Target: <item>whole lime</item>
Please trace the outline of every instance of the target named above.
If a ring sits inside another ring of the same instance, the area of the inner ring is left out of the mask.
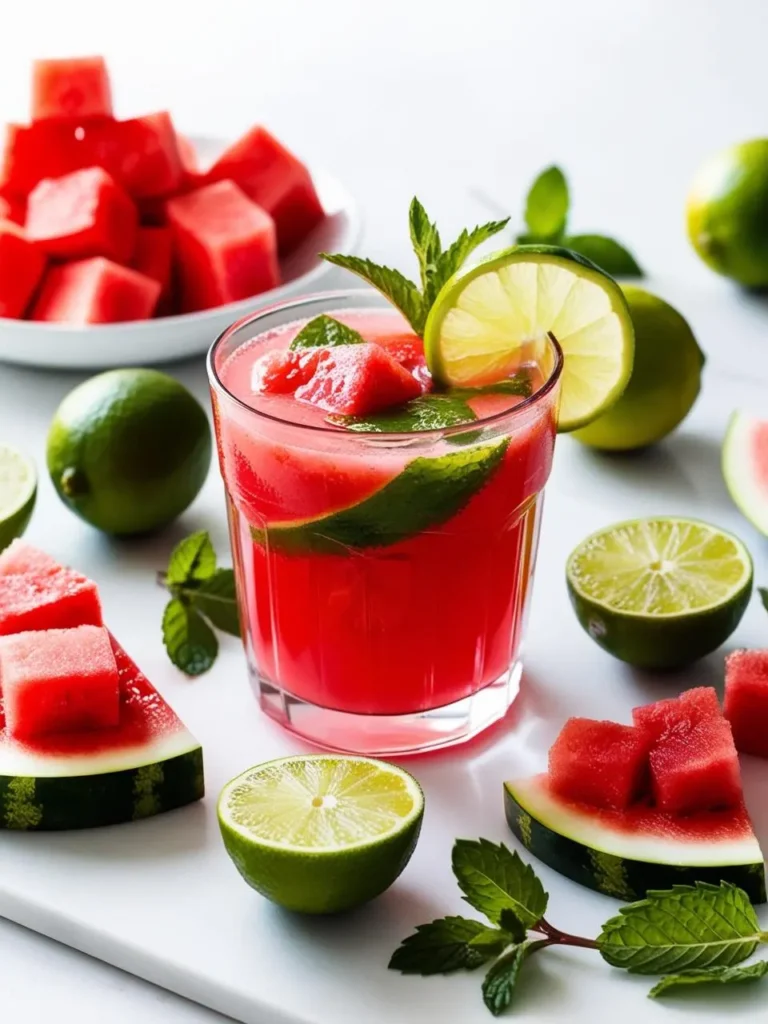
[[[125,535],[150,532],[171,522],[193,501],[205,481],[211,461],[212,445],[210,426],[202,406],[180,382],[161,372],[145,369],[119,369],[94,376],[69,393],[58,408],[48,433],[47,460],[50,476],[62,502],[87,522],[108,534]]]
[[[692,184],[687,203],[687,226],[690,239],[699,256],[714,270],[748,287],[768,287],[768,139],[756,139],[733,146],[711,157],[699,170]]]
[[[572,435],[583,443],[599,449],[621,451],[641,448],[659,441],[679,425],[693,406],[700,389],[704,357],[687,322],[677,310],[660,298],[636,286],[624,286],[623,290],[628,304],[635,330],[635,358],[631,377],[625,391],[606,413]]]

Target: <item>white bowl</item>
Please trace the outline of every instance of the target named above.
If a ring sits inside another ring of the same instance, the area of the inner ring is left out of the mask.
[[[326,172],[313,169],[312,175],[327,217],[281,265],[283,285],[249,298],[204,311],[149,320],[90,326],[55,324],[0,318],[0,361],[44,368],[75,369],[104,369],[118,366],[159,364],[191,357],[205,352],[216,337],[230,324],[246,314],[298,294],[317,291],[321,279],[334,271],[334,267],[318,258],[317,253],[323,251],[353,252],[360,236],[360,221],[356,204],[341,182]],[[192,140],[205,167],[228,143],[224,140],[194,136]]]

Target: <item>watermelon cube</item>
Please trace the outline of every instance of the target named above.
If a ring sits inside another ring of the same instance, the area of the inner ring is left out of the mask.
[[[12,196],[0,196],[0,221],[8,220],[18,225],[23,226],[26,218],[26,200],[23,198],[16,198]]]
[[[40,572],[0,575],[0,636],[22,632],[55,629],[66,629],[82,625],[103,625],[102,612],[96,584],[79,574],[67,569],[52,573],[46,568]]]
[[[155,315],[162,315],[171,311],[172,285],[172,234],[170,229],[162,227],[142,227],[138,229],[135,249],[131,265],[138,272],[160,284],[161,289]]]
[[[624,809],[643,796],[647,789],[648,773],[648,743],[646,737],[636,728],[607,721],[599,721],[581,718],[571,718],[566,723],[549,752],[549,779],[553,791],[567,799],[607,809],[619,810]]]
[[[129,262],[136,245],[137,213],[134,203],[107,172],[99,167],[91,167],[54,179],[44,179],[34,188],[27,201],[26,236],[48,255],[61,259],[74,259],[102,256],[120,263]]]
[[[118,671],[109,633],[104,627],[85,625],[76,628],[29,632],[0,637],[0,683],[4,704],[6,728],[9,735],[21,741],[44,735],[110,728],[118,725],[120,716]]]
[[[297,388],[295,395],[296,399],[308,402],[333,413],[362,416],[399,405],[422,394],[422,388],[414,377],[380,346],[373,342],[322,349],[311,379]]]
[[[744,801],[739,762],[729,722],[722,718],[702,721],[689,729],[664,735],[651,750],[649,754],[652,789],[656,805],[659,809],[674,815],[684,815],[739,806]]]
[[[0,317],[18,318],[22,317],[31,299],[43,276],[46,265],[46,255],[40,251],[26,238],[23,230],[17,225],[9,221],[0,221]]]
[[[6,548],[0,554],[0,576],[32,573],[40,575],[48,575],[59,571],[64,568],[46,553],[17,538]]]
[[[684,692],[680,697],[663,700],[633,709],[633,721],[635,726],[645,731],[653,742],[670,735],[687,733],[704,721],[722,720],[723,715],[716,691],[711,687],[699,687]]]
[[[110,81],[104,57],[89,57],[35,60],[33,64],[32,77],[32,107],[31,114],[33,120],[107,118],[112,118],[112,101]]]
[[[60,322],[79,324],[107,323],[147,319],[151,317],[157,304],[161,288],[159,283],[129,268],[123,267],[102,257],[96,257],[52,267],[45,276],[40,293],[32,309],[30,318],[37,321]]]
[[[254,362],[251,374],[251,388],[255,393],[270,394],[294,394],[298,387],[309,382],[315,371],[322,352],[318,347],[314,349],[278,350],[267,352]]]
[[[325,216],[308,169],[263,127],[256,126],[221,155],[206,175],[208,181],[232,180],[256,203],[272,217],[275,223],[280,254],[292,251]]]
[[[280,282],[274,224],[271,218],[230,181],[219,181],[168,201],[166,208],[168,220],[173,232],[183,310],[188,312],[212,307],[250,297],[275,287]]]
[[[740,752],[761,757],[768,757],[768,650],[738,650],[726,657],[725,714],[731,726],[736,747]]]

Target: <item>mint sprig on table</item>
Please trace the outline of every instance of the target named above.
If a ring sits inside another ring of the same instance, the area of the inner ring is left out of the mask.
[[[171,661],[188,676],[197,676],[209,670],[217,657],[219,645],[214,629],[239,637],[240,630],[234,575],[232,568],[218,568],[215,552],[207,531],[200,531],[181,541],[173,551],[166,572],[158,574],[158,582],[172,595],[164,611],[162,625],[163,641]]]
[[[643,277],[643,272],[633,255],[620,243],[611,237],[599,234],[568,234],[567,230],[570,205],[570,194],[566,177],[559,167],[551,166],[540,173],[533,183],[526,198],[525,215],[526,231],[517,237],[517,243],[540,243],[562,245],[590,259],[610,275],[627,277]]]
[[[527,959],[550,946],[572,946],[596,950],[609,965],[639,974],[664,975],[648,994],[654,999],[704,984],[734,984],[760,980],[768,973],[768,960],[739,967],[768,937],[760,928],[755,911],[744,891],[728,883],[675,886],[670,890],[649,892],[644,900],[626,906],[605,924],[596,940],[562,932],[545,918],[550,898],[530,865],[502,844],[458,839],[453,847],[452,867],[465,901],[491,923],[453,915],[418,927],[393,954],[388,967],[406,974],[435,975],[490,965],[482,984],[483,1003],[495,1017],[510,1007]]]

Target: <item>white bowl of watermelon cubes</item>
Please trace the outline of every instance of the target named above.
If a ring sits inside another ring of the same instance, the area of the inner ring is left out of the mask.
[[[0,165],[0,360],[42,367],[97,369],[128,364],[156,364],[201,354],[222,330],[244,314],[317,287],[320,278],[334,270],[317,256],[320,251],[352,251],[360,231],[355,203],[333,176],[309,169],[262,126],[255,126],[236,142],[180,135],[166,111],[123,120],[113,117],[109,76],[102,57],[35,61],[32,79],[32,116],[29,125],[8,124]]]

